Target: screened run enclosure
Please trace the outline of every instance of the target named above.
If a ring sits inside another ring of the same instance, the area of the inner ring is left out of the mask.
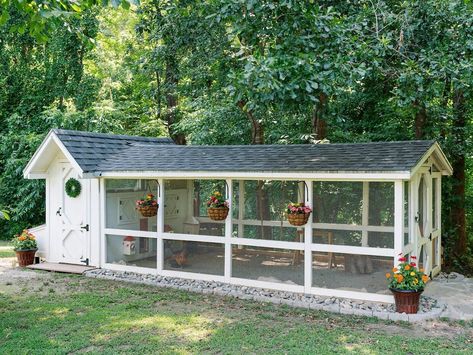
[[[441,176],[451,174],[451,168],[437,143],[430,141],[273,146],[178,146],[161,141],[134,141],[137,137],[116,136],[69,131],[53,131],[55,136],[74,161],[81,181],[96,181],[96,191],[91,184],[88,199],[92,210],[95,198],[98,217],[95,238],[91,232],[88,251],[92,264],[105,268],[195,279],[213,280],[236,284],[305,293],[392,302],[384,274],[397,264],[398,255],[416,256],[424,269],[433,276],[440,271],[441,249]],[[291,202],[300,202],[313,209],[305,225],[295,226],[288,222],[287,206]],[[215,220],[207,204],[211,195],[220,196],[227,202],[229,210],[226,218]],[[83,145],[84,138],[101,145],[101,159],[94,160]],[[148,196],[156,200],[157,207],[143,214],[137,203]],[[31,162],[24,175],[34,179],[36,166]],[[106,146],[113,143],[114,149]]]

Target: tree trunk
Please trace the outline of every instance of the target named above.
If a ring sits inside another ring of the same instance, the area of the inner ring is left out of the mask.
[[[237,105],[247,117],[249,120],[251,124],[252,140],[252,144],[264,144],[264,128],[261,122],[257,120],[252,111],[246,109],[246,101],[242,100],[241,100],[237,103]]]
[[[324,93],[320,93],[319,97],[319,101],[314,110],[312,120],[312,130],[316,140],[324,140],[327,136],[327,124],[324,116],[326,108],[327,99],[327,95]]]
[[[244,100],[240,100],[237,105],[247,117],[251,124],[252,140],[252,144],[256,145],[259,144],[264,144],[264,127],[261,122],[257,120],[252,111],[246,110],[246,103]],[[258,181],[256,193],[257,195],[256,207],[257,215],[257,219],[264,220],[270,220],[270,210],[268,194],[264,187],[264,181]],[[272,239],[272,228],[261,225],[260,228],[260,239]]]
[[[178,68],[177,63],[174,56],[169,56],[166,60],[166,70],[165,68],[166,75],[165,77],[166,95],[167,113],[165,118],[168,128],[169,134],[176,144],[181,145],[186,145],[186,139],[184,135],[175,131],[175,125],[178,119],[177,114],[177,106],[178,102],[177,97],[178,74]]]
[[[415,99],[414,105],[417,109],[417,111],[415,117],[415,135],[416,139],[421,139],[425,138],[425,126],[427,121],[427,117],[425,105],[418,102],[420,101],[416,100]]]
[[[465,98],[462,90],[456,90],[454,93],[454,99],[453,103],[454,107],[453,132],[455,143],[460,153],[456,153],[452,158],[453,176],[453,183],[452,192],[455,199],[450,211],[450,219],[452,227],[456,229],[456,254],[463,255],[467,250],[466,218],[465,203],[465,155],[462,148],[465,144],[466,115]]]

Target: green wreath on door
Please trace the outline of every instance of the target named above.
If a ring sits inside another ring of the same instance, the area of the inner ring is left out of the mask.
[[[75,198],[79,196],[81,192],[81,184],[77,179],[73,178],[69,178],[66,183],[65,186],[65,191],[68,196],[72,198]]]

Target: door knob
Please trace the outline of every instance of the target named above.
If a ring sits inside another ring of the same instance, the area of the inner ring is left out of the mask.
[[[56,215],[61,216],[62,216],[61,211],[62,207],[59,207],[57,211],[56,210]]]
[[[80,228],[85,230],[88,231],[89,231],[89,224],[84,225],[86,226],[81,226]]]

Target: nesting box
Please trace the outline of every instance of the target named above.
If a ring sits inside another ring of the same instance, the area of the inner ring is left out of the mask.
[[[136,242],[135,238],[131,237],[132,236],[128,236],[124,238],[123,243],[123,254],[126,255],[135,255],[136,253]]]

